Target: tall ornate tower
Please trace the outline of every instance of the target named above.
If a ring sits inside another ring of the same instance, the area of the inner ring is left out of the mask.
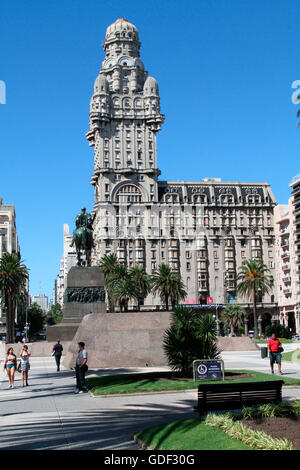
[[[140,45],[138,32],[136,27],[125,19],[121,18],[107,28],[104,45],[105,57],[94,85],[94,91],[90,104],[90,129],[86,134],[90,146],[94,146],[94,173],[90,183],[95,186],[95,202],[93,210],[96,215],[94,226],[96,245],[94,257],[98,258],[104,254],[100,249],[100,240],[106,238],[105,233],[101,232],[106,216],[121,203],[156,203],[158,198],[157,179],[160,172],[157,168],[156,141],[156,132],[160,130],[165,117],[160,112],[160,101],[157,81],[144,70],[144,65],[140,58]]]
[[[90,129],[86,135],[90,145],[94,147],[95,165],[91,183],[95,186],[94,221],[94,236],[95,246],[91,263],[96,265],[104,254],[115,253],[119,262],[131,267],[141,264],[150,276],[161,264],[166,263],[181,274],[187,293],[186,302],[192,305],[208,301],[215,313],[216,305],[237,301],[243,305],[244,299],[239,299],[236,291],[238,270],[245,259],[263,259],[265,264],[274,272],[274,234],[273,211],[276,201],[268,183],[244,183],[224,182],[219,178],[205,178],[199,181],[158,181],[160,172],[157,167],[156,134],[161,128],[164,118],[160,111],[160,101],[157,81],[148,75],[140,58],[140,44],[137,28],[125,19],[119,19],[107,28],[104,45],[105,57],[95,83],[90,105]],[[276,315],[274,295],[265,295],[263,306],[268,315]],[[155,308],[162,303],[158,295],[149,294],[145,300],[144,308]]]

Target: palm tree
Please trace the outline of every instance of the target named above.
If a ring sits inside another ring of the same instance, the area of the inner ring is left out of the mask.
[[[274,279],[269,273],[270,271],[261,259],[251,259],[249,260],[245,260],[240,268],[240,272],[237,278],[238,283],[237,286],[237,293],[243,296],[251,297],[253,305],[254,329],[254,335],[257,339],[258,335],[258,331],[257,312],[256,306],[257,296],[259,290],[262,294],[270,292],[274,284]]]
[[[236,328],[240,327],[243,323],[244,316],[245,318],[247,314],[246,312],[240,305],[236,304],[228,304],[222,312],[220,319],[226,327],[229,327],[231,331],[231,334],[234,334]]]
[[[172,303],[174,305],[176,301],[180,300],[185,298],[186,294],[183,283],[181,277],[177,272],[173,271],[169,265],[165,264],[161,264],[152,277],[152,289],[154,294],[158,292],[162,301],[165,305],[167,310],[169,310],[169,299]]]
[[[220,351],[217,344],[217,326],[216,321],[213,316],[209,314],[203,315],[199,315],[192,310],[180,305],[175,308],[171,314],[172,318],[171,325],[165,332],[163,342],[163,348],[167,356],[169,365],[173,370],[182,372],[187,377],[192,376],[193,362],[195,358],[208,359],[216,359],[220,357]]]
[[[109,312],[113,312],[114,310],[114,303],[111,291],[111,284],[110,280],[119,266],[119,263],[116,255],[114,254],[108,254],[110,255],[105,255],[101,258],[100,262],[100,266],[104,274],[105,282],[105,286],[107,293],[108,302],[108,306]]]
[[[172,309],[174,309],[178,303],[179,300],[183,300],[186,298],[187,294],[186,289],[185,291],[185,286],[180,275],[178,273],[174,278],[173,284],[170,296],[172,307]]]
[[[22,262],[16,253],[4,253],[0,261],[0,292],[2,303],[6,310],[7,343],[11,343],[15,341],[15,313],[17,305],[23,301],[26,292],[26,288],[28,277],[28,269]]]
[[[151,289],[151,280],[150,276],[146,273],[145,272],[142,266],[138,265],[133,267],[129,270],[129,275],[131,280],[135,283],[136,288],[135,289],[137,296],[138,308],[138,312],[140,309],[140,299],[145,299],[146,295],[147,296]]]
[[[106,287],[109,293],[111,301],[119,303],[120,311],[128,310],[128,305],[130,299],[135,298],[136,293],[136,289],[129,276],[128,270],[126,265],[122,264],[117,264],[114,268],[106,277]]]
[[[124,279],[119,279],[115,281],[111,292],[113,297],[119,304],[120,312],[128,311],[128,305],[130,300],[137,298],[138,294],[137,287],[133,280],[129,278],[122,278]]]

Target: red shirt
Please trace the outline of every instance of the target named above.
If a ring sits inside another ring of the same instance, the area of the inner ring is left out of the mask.
[[[280,346],[280,341],[277,339],[272,339],[272,338],[268,340],[269,351],[270,350],[272,352],[278,352],[279,344]]]

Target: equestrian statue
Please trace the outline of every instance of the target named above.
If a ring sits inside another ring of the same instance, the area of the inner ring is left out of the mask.
[[[94,245],[93,240],[93,229],[92,225],[95,217],[88,213],[86,213],[86,208],[82,208],[81,214],[78,214],[75,220],[76,229],[74,230],[73,235],[72,241],[70,245],[72,248],[75,244],[77,259],[77,266],[91,266],[91,252]],[[85,254],[85,260],[82,259],[82,254]]]

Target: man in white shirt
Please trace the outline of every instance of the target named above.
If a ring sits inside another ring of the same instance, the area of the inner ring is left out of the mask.
[[[85,343],[81,342],[78,343],[79,349],[78,354],[76,362],[76,387],[75,393],[84,393],[88,392],[88,391],[85,385],[85,374],[88,369],[87,363],[88,355],[88,354],[85,348]]]

